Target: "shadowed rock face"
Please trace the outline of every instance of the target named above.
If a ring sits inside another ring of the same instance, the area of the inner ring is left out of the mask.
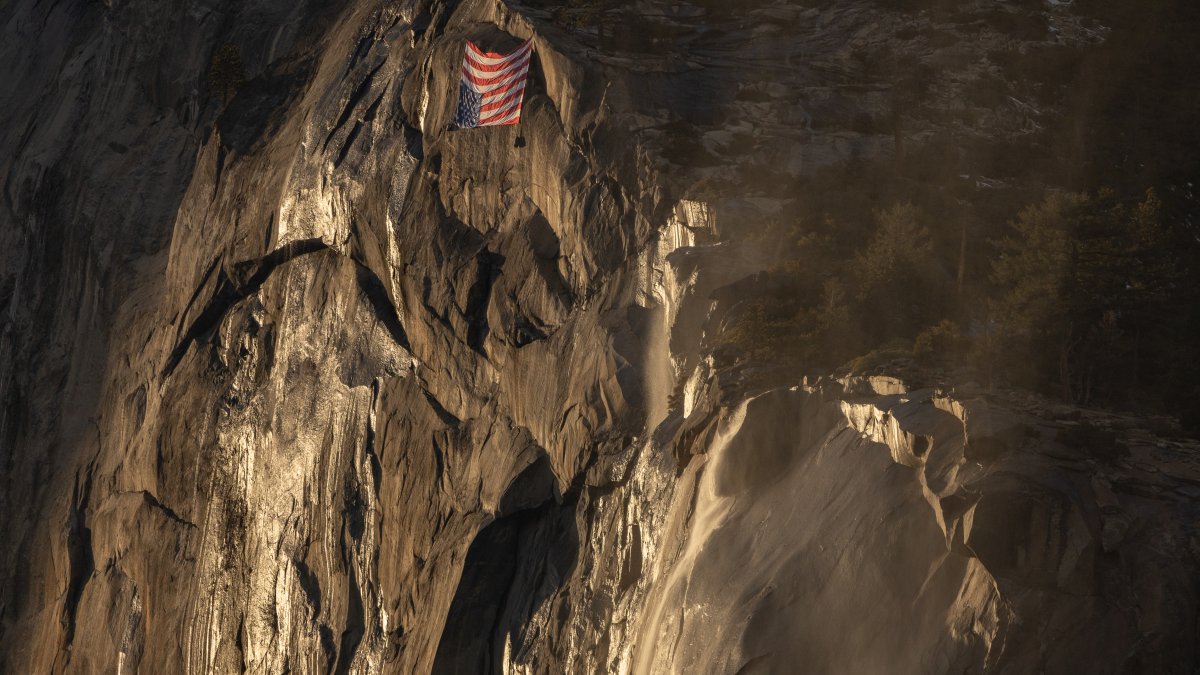
[[[543,8],[493,0],[368,2],[15,2],[1,5],[0,264],[0,670],[7,672],[473,672],[1191,672],[1198,666],[1196,448],[1156,438],[1115,417],[1096,420],[1127,432],[1128,454],[1101,457],[1069,442],[1067,416],[1017,397],[923,390],[880,379],[797,383],[796,388],[751,392],[707,355],[729,295],[754,292],[756,257],[735,242],[715,243],[726,223],[743,228],[771,219],[797,180],[823,166],[908,157],[949,136],[982,165],[1014,145],[1047,157],[1043,130],[1064,117],[1055,91],[987,60],[1051,49],[1086,54],[1110,27],[1063,2],[892,9],[870,2],[642,3],[604,15],[597,30],[564,31]],[[533,36],[536,54],[521,126],[450,131],[464,38],[503,49]],[[209,90],[212,55],[228,43],[239,50],[245,81],[226,102]],[[891,60],[928,78],[911,86],[912,109],[892,83],[862,78]],[[997,102],[971,94],[1000,81],[1014,94]]]

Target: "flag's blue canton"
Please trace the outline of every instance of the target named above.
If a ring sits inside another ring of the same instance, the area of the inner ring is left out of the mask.
[[[460,82],[460,96],[458,106],[454,120],[454,124],[460,128],[475,128],[479,122],[482,103],[482,95],[473,91],[466,82]]]

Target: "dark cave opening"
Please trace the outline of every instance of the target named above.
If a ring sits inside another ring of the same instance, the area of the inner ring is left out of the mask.
[[[551,492],[554,485],[548,462],[543,456],[515,480],[501,502],[501,515],[479,532],[469,548],[458,587],[448,613],[431,672],[437,675],[459,675],[502,672],[506,644],[511,643],[511,653],[517,656],[534,613],[560,589],[574,567],[578,556],[579,538],[573,498],[561,503]],[[536,498],[545,495],[536,506],[526,506]]]

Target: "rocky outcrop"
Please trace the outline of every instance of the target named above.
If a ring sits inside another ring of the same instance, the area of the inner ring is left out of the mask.
[[[182,8],[132,0],[89,4],[17,1],[0,8],[9,76],[0,86],[1,207],[0,354],[3,531],[0,666],[7,672],[784,672],[798,667],[827,672],[1185,672],[1196,663],[1197,472],[1189,451],[1127,427],[1129,455],[1094,455],[1062,441],[1069,422],[1016,408],[1004,398],[909,390],[899,381],[824,381],[761,392],[714,364],[709,351],[721,311],[717,290],[757,272],[758,252],[720,237],[727,221],[744,228],[779,215],[797,176],[858,157],[891,158],[951,130],[972,142],[1021,142],[1050,110],[1016,98],[993,106],[961,96],[975,83],[1002,76],[979,57],[1048,46],[1081,50],[1103,38],[1104,27],[1062,5],[966,9],[968,22],[844,1],[818,8],[766,1],[731,10],[706,3],[643,3],[645,40],[622,37],[623,10],[604,15],[598,30],[563,30],[546,9],[490,0],[373,3],[189,2]],[[501,48],[532,36],[537,56],[520,127],[471,131],[448,129],[463,38],[469,37]],[[899,49],[945,69],[929,107],[905,117],[904,135],[881,132],[865,121],[892,114],[888,83],[850,88],[858,61]],[[214,53],[228,43],[238,50],[246,80],[226,102],[207,79]],[[1006,33],[1007,20],[1034,26],[1024,39]]]

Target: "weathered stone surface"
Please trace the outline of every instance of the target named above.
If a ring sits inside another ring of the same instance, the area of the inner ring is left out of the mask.
[[[1040,121],[1061,113],[1035,82],[1007,81],[1015,94],[993,105],[968,96],[974,86],[1007,77],[987,57],[1050,47],[1083,51],[1102,40],[1107,28],[1065,3],[964,3],[963,15],[881,8],[877,2],[645,2],[604,15],[599,31],[562,29],[547,10],[498,0],[77,2],[12,1],[1,6],[0,225],[0,670],[7,672],[401,672],[1192,672],[1197,664],[1196,447],[1186,442],[1160,447],[1130,442],[1130,457],[1077,458],[1037,431],[1064,425],[991,401],[909,389],[897,378],[813,382],[762,392],[716,365],[709,351],[728,303],[755,289],[762,255],[721,233],[765,222],[782,210],[798,176],[863,157],[885,161],[950,133],[960,144],[1025,143]],[[537,56],[520,127],[471,131],[448,129],[465,37],[503,48],[532,36]],[[889,82],[856,83],[867,59],[910,57],[938,71],[926,105],[907,114],[903,134],[881,133],[870,121],[894,114]],[[208,79],[214,52],[229,43],[239,51],[246,81],[225,101]]]

